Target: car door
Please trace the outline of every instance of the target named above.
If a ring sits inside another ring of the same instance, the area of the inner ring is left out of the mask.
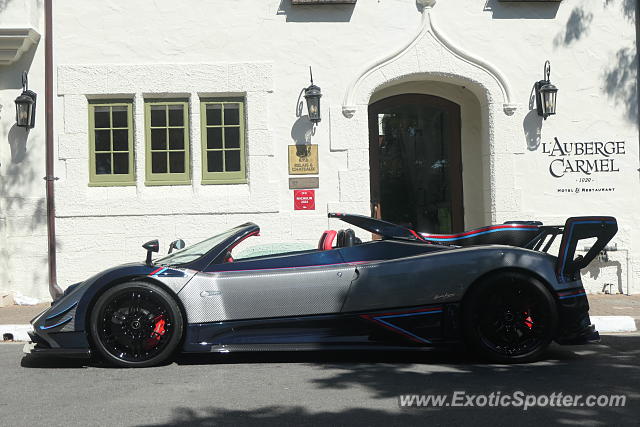
[[[344,263],[337,250],[309,251],[304,253],[245,260],[210,266],[207,271],[199,272],[179,294],[184,303],[189,323],[204,323],[221,321],[339,313],[345,300],[351,282],[356,274],[356,266]]]

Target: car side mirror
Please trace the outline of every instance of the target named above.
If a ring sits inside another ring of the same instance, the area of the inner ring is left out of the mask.
[[[182,239],[178,239],[170,243],[168,254],[171,254],[174,249],[179,250],[183,249],[185,247],[185,243]]]
[[[149,241],[142,245],[142,246],[147,252],[146,262],[147,266],[151,266],[151,257],[153,252],[159,252],[159,241],[156,239]]]

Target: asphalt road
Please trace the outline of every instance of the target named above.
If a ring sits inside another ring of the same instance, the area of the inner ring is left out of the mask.
[[[23,358],[20,344],[0,344],[0,423],[4,426],[51,425],[69,426],[76,425],[150,426],[189,425],[254,425],[258,426],[309,425],[506,425],[640,425],[640,334],[604,336],[601,344],[582,347],[553,347],[545,360],[534,364],[505,366],[484,364],[452,350],[424,353],[272,353],[229,355],[181,356],[176,362],[162,367],[133,370],[107,368],[99,363],[61,360],[55,361]],[[445,394],[464,390],[469,395],[522,392],[526,394],[623,394],[627,396],[626,407],[537,407],[526,410],[512,407],[489,407],[399,408],[399,394]]]

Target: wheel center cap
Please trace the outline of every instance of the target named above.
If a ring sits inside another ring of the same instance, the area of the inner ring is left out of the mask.
[[[141,325],[140,321],[138,320],[134,320],[131,324],[131,328],[134,329],[139,329]]]
[[[514,317],[512,313],[511,312],[507,312],[504,317],[505,321],[510,322],[512,322],[514,319]]]

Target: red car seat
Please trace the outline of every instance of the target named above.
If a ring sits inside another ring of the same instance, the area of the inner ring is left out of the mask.
[[[323,232],[323,233],[318,244],[318,249],[321,250],[329,250],[333,248],[333,241],[335,240],[337,233],[335,230],[327,230]]]

